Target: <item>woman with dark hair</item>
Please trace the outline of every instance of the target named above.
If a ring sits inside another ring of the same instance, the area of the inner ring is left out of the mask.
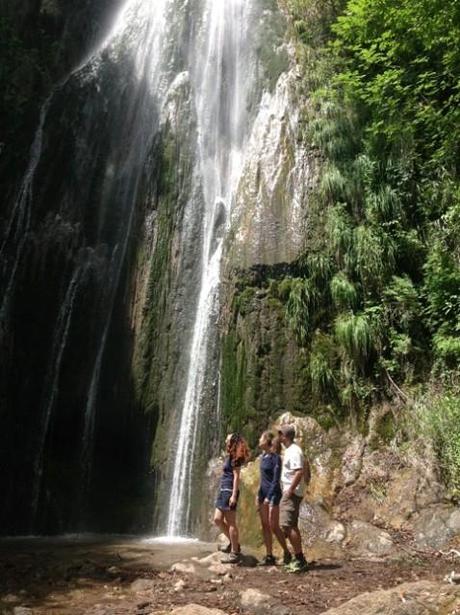
[[[285,537],[279,525],[279,505],[282,495],[280,481],[282,462],[280,454],[281,450],[281,441],[270,432],[262,432],[259,442],[259,447],[263,450],[260,460],[260,485],[256,501],[261,521],[264,542],[266,549],[266,555],[259,565],[266,566],[277,564],[272,552],[273,544],[272,534],[274,534],[282,548],[284,553],[283,562],[287,565],[291,560],[291,555],[288,548]]]
[[[222,560],[223,563],[238,563],[241,557],[239,541],[239,533],[236,521],[236,511],[239,495],[240,473],[241,466],[248,461],[250,455],[248,447],[244,439],[239,434],[235,433],[227,435],[226,442],[226,449],[227,455],[225,459],[216,505],[214,517],[214,522],[225,535],[229,541],[228,546],[222,550],[228,554]]]

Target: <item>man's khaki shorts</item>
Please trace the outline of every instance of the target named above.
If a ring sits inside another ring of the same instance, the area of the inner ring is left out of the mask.
[[[302,501],[302,497],[294,495],[287,497],[283,494],[280,504],[280,525],[283,529],[296,528],[298,524],[299,513],[300,505]]]

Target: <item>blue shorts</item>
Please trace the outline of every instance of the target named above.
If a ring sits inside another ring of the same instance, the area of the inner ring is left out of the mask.
[[[267,498],[270,506],[278,506],[281,500],[282,495],[281,490],[276,490],[274,494],[270,497],[268,497],[268,496],[262,488],[259,488],[258,496],[258,500],[261,505]]]
[[[232,495],[232,491],[228,490],[219,491],[215,505],[215,509],[216,508],[222,511],[231,511],[231,510],[235,511],[237,507],[237,504],[233,507],[230,506],[229,502]],[[239,491],[237,494],[237,503],[239,498]]]

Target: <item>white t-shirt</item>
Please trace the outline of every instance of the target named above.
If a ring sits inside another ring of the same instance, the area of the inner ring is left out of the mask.
[[[295,474],[297,470],[302,469],[303,471],[304,463],[304,456],[300,447],[297,444],[293,443],[285,449],[282,466],[281,481],[283,492],[287,491],[291,485]],[[303,495],[303,491],[302,478],[295,491],[295,495],[302,497]]]

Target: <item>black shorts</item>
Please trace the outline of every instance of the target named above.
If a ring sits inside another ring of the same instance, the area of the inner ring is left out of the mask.
[[[281,500],[282,495],[281,490],[277,491],[270,497],[266,494],[262,488],[260,488],[258,494],[258,500],[261,505],[267,498],[270,506],[278,506]]]
[[[232,491],[228,490],[219,491],[215,505],[216,508],[222,511],[227,511],[236,510],[237,504],[231,508],[229,502],[232,495]],[[239,491],[237,494],[237,503],[239,498]]]

